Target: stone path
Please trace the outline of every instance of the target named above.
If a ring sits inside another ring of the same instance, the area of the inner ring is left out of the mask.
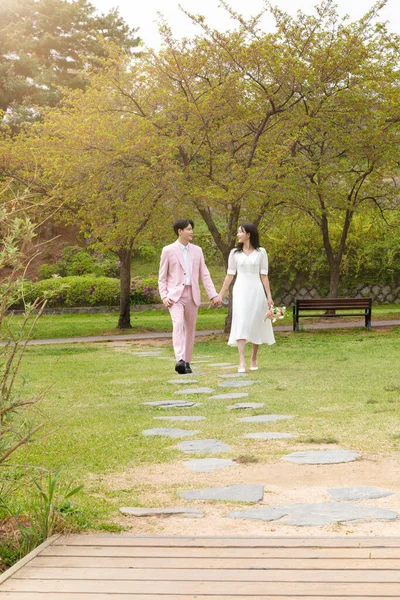
[[[391,521],[397,519],[399,515],[393,511],[367,506],[344,503],[328,502],[330,503],[304,504],[298,504],[266,507],[248,511],[228,512],[227,517],[267,521],[278,520],[284,524],[298,526],[321,526],[339,522],[345,522],[369,520],[374,519]]]
[[[172,333],[154,332],[156,333],[128,334],[115,335],[113,334],[108,334],[93,336],[83,336],[67,338],[44,339],[38,340],[28,340],[27,345],[48,345],[59,344],[82,343],[107,342],[112,341],[118,342],[121,341],[133,341],[163,339],[172,339]],[[359,321],[355,322],[341,322],[337,321],[333,323],[312,323],[301,326],[305,330],[321,330],[340,329],[363,328],[363,323]],[[382,320],[376,320],[372,319],[372,329],[383,327],[393,327],[400,326],[400,319]],[[196,331],[196,337],[206,337],[212,335],[221,335],[225,332],[219,329],[217,330],[210,330]],[[279,326],[274,326],[274,332],[292,332],[292,325]],[[6,345],[6,342],[1,342],[0,346]],[[172,361],[174,359],[167,359]]]
[[[284,457],[285,460],[299,464],[333,464],[351,462],[360,458],[360,455],[354,452],[338,449],[333,450],[324,450],[300,452],[291,453]]]
[[[199,432],[195,430],[185,430],[174,428],[155,428],[153,429],[144,430],[141,434],[148,436],[163,436],[175,438],[186,437],[191,437],[198,434]]]
[[[367,486],[354,486],[342,488],[330,488],[325,490],[332,500],[324,502],[265,505],[257,508],[227,511],[226,516],[233,519],[276,521],[284,525],[319,527],[339,522],[367,522],[373,520],[395,520],[399,516],[396,512],[373,506],[356,503],[392,496],[393,491]],[[209,473],[238,466],[238,462],[228,458],[216,458],[215,455],[233,452],[233,448],[222,440],[214,439],[190,439],[178,443],[176,448],[186,454],[210,454],[209,458],[196,458],[182,462],[183,466],[194,473]],[[245,503],[256,504],[264,501],[264,486],[259,483],[238,483],[223,487],[207,487],[177,492],[178,496],[188,501]],[[335,448],[327,450],[319,450],[289,453],[282,457],[284,461],[291,462],[301,465],[334,465],[361,460],[360,454],[349,450]],[[123,514],[137,516],[168,515],[198,518],[208,514],[196,508],[146,508],[126,507],[120,509]],[[230,391],[217,395],[212,387],[198,387],[187,387],[175,390],[174,394],[185,396],[198,395],[208,396],[207,401],[238,399],[250,396],[247,391]],[[218,388],[246,388],[262,382],[254,379],[248,379],[249,373],[218,373],[218,377],[224,381],[218,383]],[[196,430],[169,428],[154,428],[142,431],[144,436],[162,436],[174,438],[187,437],[193,438],[200,433]],[[275,414],[264,414],[236,417],[238,421],[245,423],[271,423],[295,418],[295,415]],[[295,434],[275,431],[246,432],[242,437],[246,439],[263,441],[296,438]],[[189,398],[185,400],[164,400],[142,403],[149,407],[167,409],[196,407],[201,405]],[[264,402],[239,402],[225,407],[226,413],[264,408]],[[212,357],[204,356],[193,362],[209,368],[238,368],[230,363],[212,363]],[[168,421],[203,421],[205,416],[178,415],[165,417],[158,416],[153,419]],[[171,385],[198,384],[200,379],[187,380],[185,376],[166,381]],[[134,356],[164,358],[161,350],[136,352]],[[196,377],[203,375],[196,372]]]
[[[210,472],[219,469],[226,468],[232,466],[237,466],[236,462],[230,459],[208,458],[204,459],[195,459],[188,461],[184,461],[184,465],[192,471],[197,472]]]
[[[215,488],[205,488],[197,490],[192,490],[184,492],[179,492],[179,496],[188,500],[202,500],[225,501],[237,502],[256,503],[262,500],[264,495],[264,486],[252,484],[242,485],[244,484],[238,484],[225,487]]]
[[[240,392],[236,393],[232,392],[233,393],[219,394],[211,396],[211,399],[220,400],[231,399],[235,399],[244,398],[249,396],[249,394],[245,392]]]
[[[203,440],[196,440],[186,441],[178,444],[177,448],[183,452],[194,453],[224,453],[231,452],[232,448],[228,445],[218,440],[214,439],[205,439]]]

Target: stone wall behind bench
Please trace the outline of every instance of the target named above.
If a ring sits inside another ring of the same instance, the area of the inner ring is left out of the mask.
[[[361,298],[372,297],[373,304],[400,304],[400,286],[382,285],[376,285],[358,284],[353,290],[345,289],[340,290],[340,296],[344,297]],[[308,299],[325,297],[325,295],[321,295],[316,287],[310,284],[292,284],[294,285],[283,286],[274,293],[274,301],[276,305],[292,306],[294,303],[295,298],[304,299]]]

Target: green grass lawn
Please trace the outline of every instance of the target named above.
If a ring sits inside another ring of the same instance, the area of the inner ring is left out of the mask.
[[[237,411],[226,411],[226,406],[236,401],[211,400],[209,396],[195,397],[203,405],[187,410],[163,410],[145,406],[143,402],[176,398],[174,391],[180,388],[167,382],[176,378],[172,348],[167,341],[162,348],[163,360],[133,355],[144,346],[117,347],[105,344],[93,344],[29,347],[24,359],[23,372],[31,381],[24,394],[50,386],[40,410],[47,422],[46,432],[35,442],[20,450],[14,460],[19,464],[35,465],[63,471],[64,481],[73,479],[86,485],[75,501],[84,509],[89,526],[103,527],[122,505],[140,504],[140,488],[109,490],[103,478],[112,473],[121,473],[133,466],[176,462],[186,457],[174,447],[180,441],[162,437],[144,437],[141,432],[152,427],[179,427],[199,430],[195,438],[216,438],[233,446],[232,458],[244,455],[266,462],[277,459],[294,448],[311,449],[322,443],[335,443],[342,448],[363,452],[400,452],[400,420],[399,327],[387,332],[360,330],[290,334],[277,334],[277,344],[271,347],[261,346],[259,360],[260,370],[250,378],[258,380],[249,390],[249,400],[266,403],[264,409],[246,411],[246,415],[269,413],[295,415],[295,419],[267,424],[241,423]],[[227,347],[225,338],[217,337],[196,343],[196,356],[210,356],[212,362],[238,362],[236,349]],[[298,438],[266,442],[242,439],[243,434],[254,431],[282,431],[296,434]],[[197,377],[200,386],[210,386],[220,393],[218,373],[225,371],[206,364],[199,364],[202,374]],[[156,421],[153,417],[189,414],[207,416],[205,421],[180,423]],[[35,421],[43,416],[32,414]]]
[[[66,314],[54,316],[50,315],[45,315],[41,317],[32,335],[32,339],[47,339],[108,334],[153,332],[166,332],[173,331],[168,311],[159,310],[155,311],[149,311],[142,312],[131,312],[132,329],[123,331],[116,329],[118,318],[118,314]],[[211,308],[200,308],[197,326],[197,330],[210,330],[223,329],[227,312],[226,308],[215,309]],[[373,319],[391,319],[400,318],[400,305],[384,305],[373,307]],[[8,323],[15,332],[23,318],[19,316],[8,317]],[[285,319],[279,321],[279,325],[291,325],[291,311],[289,307]],[[299,324],[313,323],[319,320],[302,318]],[[346,320],[359,320],[361,326],[363,323],[363,318],[350,317]],[[330,322],[336,322],[336,320],[330,318]]]

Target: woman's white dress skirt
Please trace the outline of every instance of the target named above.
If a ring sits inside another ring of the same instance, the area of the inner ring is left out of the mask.
[[[244,339],[250,343],[259,344],[266,343],[270,345],[275,343],[274,334],[271,319],[264,320],[269,307],[267,299],[260,275],[268,275],[268,257],[264,248],[259,248],[247,256],[244,252],[231,251],[229,258],[227,273],[233,275],[237,274],[233,289],[233,304],[232,323],[228,345],[237,346],[237,339]]]

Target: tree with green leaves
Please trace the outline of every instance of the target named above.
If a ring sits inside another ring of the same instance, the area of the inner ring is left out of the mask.
[[[165,230],[168,216],[172,213],[172,203],[165,199],[166,191],[174,182],[170,166],[169,149],[150,122],[138,117],[129,110],[128,102],[119,85],[121,78],[127,77],[129,61],[117,53],[115,59],[109,59],[101,73],[92,73],[87,90],[65,90],[60,105],[45,112],[41,120],[13,139],[6,141],[4,153],[7,173],[22,182],[29,182],[32,188],[41,189],[43,194],[54,194],[63,200],[58,216],[65,222],[71,222],[77,225],[92,247],[116,253],[120,260],[120,313],[118,327],[122,329],[130,328],[130,296],[132,251],[142,240],[156,240]],[[136,85],[143,83],[141,71],[138,67]]]
[[[332,6],[324,18],[329,17],[325,30],[311,39],[308,49],[304,51],[304,60],[309,62],[313,47],[320,47],[329,43],[331,63],[330,73],[324,72],[321,65],[318,88],[303,100],[304,116],[291,146],[292,160],[287,163],[287,173],[281,193],[292,208],[306,214],[319,229],[329,267],[329,297],[338,296],[342,262],[345,255],[347,242],[354,216],[375,209],[375,218],[387,219],[385,215],[398,211],[399,180],[400,122],[398,110],[400,103],[400,78],[399,74],[400,38],[387,32],[384,25],[374,23],[376,12],[384,3],[380,2],[359,21],[345,26],[340,20]],[[286,15],[281,15],[285,27],[297,35],[298,23]]]
[[[0,110],[7,111],[6,120],[15,125],[22,121],[35,119],[39,116],[40,107],[57,104],[61,96],[60,87],[64,86],[74,89],[84,89],[87,82],[81,71],[98,66],[100,61],[105,57],[105,46],[99,41],[99,37],[115,43],[124,53],[131,54],[139,43],[136,30],[129,27],[115,9],[106,14],[98,14],[94,6],[86,0],[4,0],[0,7]]]

